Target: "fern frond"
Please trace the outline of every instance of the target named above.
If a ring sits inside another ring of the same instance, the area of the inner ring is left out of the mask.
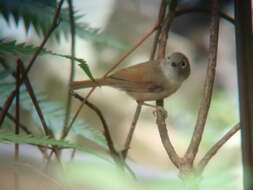
[[[4,55],[8,54],[16,56],[33,55],[36,51],[37,49],[38,48],[32,45],[28,45],[24,43],[18,43],[14,40],[15,41],[8,41],[0,40],[0,57],[4,57]],[[91,80],[94,80],[94,78],[89,68],[89,66],[86,62],[86,61],[80,58],[78,58],[74,57],[74,60],[77,61],[87,75]],[[68,55],[63,55],[43,48],[40,54],[41,55],[49,54],[50,55],[61,57],[68,59],[71,59],[72,57]],[[3,77],[4,77],[8,75],[6,71],[5,70],[2,74],[0,71],[0,81],[2,76]]]
[[[4,56],[6,54],[10,54],[14,56],[27,55],[33,55],[37,48],[32,45],[28,45],[24,43],[18,43],[14,40],[15,41],[6,41],[0,40],[0,56]],[[41,55],[45,54],[47,51],[48,50],[43,50],[41,53]]]
[[[35,92],[41,108],[47,123],[51,130],[55,132],[59,132],[63,124],[64,119],[65,115],[65,111],[64,107],[59,105],[59,103],[53,101],[49,101],[45,93],[39,92]],[[104,148],[107,148],[105,139],[101,132],[89,126],[85,121],[81,119],[77,119],[70,131],[70,134],[79,135],[86,139],[87,139]],[[20,99],[21,105],[23,110],[28,110],[31,114],[31,118],[35,125],[40,129],[41,127],[41,123],[35,110],[31,100],[24,86],[22,86],[20,94]],[[0,83],[0,105],[4,105],[3,104],[6,98],[15,87],[15,83]]]
[[[3,130],[0,130],[0,143],[4,143],[23,144],[39,145],[46,146],[56,146],[64,149],[71,148],[78,150],[82,152],[85,152],[103,159],[107,161],[111,161],[111,159],[107,156],[101,153],[95,151],[86,147],[82,146],[78,144],[71,143],[65,140],[59,140],[54,138],[50,138],[46,136],[36,136],[21,134],[17,135],[12,133],[4,133]]]
[[[13,0],[8,2],[8,0],[2,0],[0,3],[0,11],[7,22],[10,22],[10,15],[12,15],[17,26],[19,25],[19,21],[23,18],[24,24],[27,32],[32,24],[37,34],[44,36],[50,27],[55,11],[57,4],[56,0],[47,1],[43,0],[35,0],[37,1],[29,0]],[[77,22],[82,16],[81,15],[77,15],[75,10],[75,15],[74,15],[77,34],[80,37],[86,40],[103,43],[110,46],[120,49],[125,49],[127,46],[123,43],[94,28],[90,27],[87,23],[83,23]],[[59,26],[53,34],[53,35],[58,41],[62,33],[66,39],[70,35],[68,9],[63,7],[60,17],[61,22]]]

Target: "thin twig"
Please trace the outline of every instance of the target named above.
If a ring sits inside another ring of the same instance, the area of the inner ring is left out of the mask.
[[[20,61],[17,61],[16,70],[16,105],[15,114],[16,118],[15,123],[15,135],[19,135],[20,131],[19,129],[20,121],[20,91],[18,86],[19,86],[20,79],[21,73]],[[15,156],[14,154],[15,161],[19,161],[19,144],[15,144],[14,147],[15,145]],[[18,182],[17,180],[16,182]]]
[[[227,132],[217,143],[212,146],[200,161],[197,168],[201,171],[203,171],[203,170],[211,159],[224,144],[239,130],[241,129],[241,128],[240,124],[238,124],[236,125]]]
[[[161,22],[164,18],[165,13],[166,9],[166,4],[165,4],[166,2],[162,0],[161,1],[158,15],[157,24],[158,28],[157,28],[154,39],[152,48],[150,58],[150,60],[154,60],[155,58],[156,52],[157,50],[159,37],[161,33]]]
[[[5,101],[3,105],[3,106],[2,110],[3,109],[0,114],[0,127],[2,126],[4,119],[6,115],[7,114],[10,107],[16,95],[16,90],[13,90]]]
[[[26,133],[29,134],[33,134],[27,129],[28,128],[20,123],[19,124],[20,128]],[[9,119],[15,123],[16,123],[16,118],[13,116],[8,112],[7,111],[6,115]],[[0,109],[1,113],[3,110],[3,109],[1,106]]]
[[[161,25],[161,29],[159,33],[158,34],[158,39],[155,39],[154,44],[154,46],[158,46],[158,53],[157,58],[163,58],[165,57],[167,42],[169,29],[173,20],[177,3],[177,1],[171,1],[170,6],[169,8],[167,5],[166,0],[162,0],[161,5],[161,6],[165,6],[167,8],[159,9],[165,13],[161,13],[158,15],[163,15],[163,18],[160,18]],[[166,118],[164,114],[161,111],[157,110],[157,117],[156,121],[161,139],[163,146],[165,149],[170,159],[174,165],[178,168],[180,167],[180,158],[176,152],[170,140],[166,126],[165,120]],[[155,103],[159,106],[163,106],[163,100],[159,100]]]
[[[73,81],[75,73],[75,59],[74,61],[75,53],[75,26],[74,13],[72,0],[68,0],[69,9],[68,7],[69,13],[70,26],[71,34],[71,59],[70,72],[68,86],[68,92],[66,106],[65,121],[64,119],[63,132],[62,130],[63,135],[61,136],[67,136],[64,134],[68,134],[69,131],[72,126],[71,124],[69,127],[70,111],[72,103],[72,99],[70,86]]]
[[[76,154],[76,149],[74,148],[71,153],[70,160],[71,161],[73,161]]]
[[[57,8],[56,9],[56,13],[53,20],[52,24],[50,28],[46,34],[42,42],[39,47],[34,54],[29,63],[28,66],[22,76],[19,83],[18,88],[22,85],[24,80],[34,63],[36,59],[39,55],[45,45],[52,33],[56,28],[59,22],[58,20],[59,20],[60,13],[62,6],[64,0],[60,0],[60,1]],[[5,116],[8,111],[9,108],[16,94],[16,90],[14,90],[9,96],[6,101],[3,107],[4,109],[4,110],[0,116],[0,126],[1,126]]]
[[[175,16],[177,17],[191,13],[205,13],[210,14],[211,12],[211,10],[207,8],[195,7],[191,8],[186,8],[180,9],[176,11]],[[224,19],[234,25],[235,25],[235,19],[232,17],[223,12],[219,11],[219,13],[220,17]]]
[[[202,98],[200,106],[196,123],[194,131],[192,137],[191,141],[185,155],[185,158],[190,160],[192,164],[196,156],[202,138],[205,125],[211,101],[214,81],[215,79],[216,66],[217,54],[218,44],[219,22],[219,14],[218,10],[219,10],[218,0],[213,0],[212,7],[211,15],[210,34],[209,54],[208,61],[208,65],[206,77],[204,87],[204,94]]]
[[[53,137],[54,137],[52,132],[47,125],[43,113],[41,109],[38,101],[34,91],[31,83],[28,76],[25,76],[24,81],[27,91],[31,99],[37,113],[41,122],[42,126],[46,136]],[[22,61],[20,60],[19,59],[22,75],[24,71],[24,69],[25,69]]]
[[[129,151],[131,141],[135,130],[138,119],[141,111],[142,105],[138,103],[136,109],[133,120],[132,121],[129,132],[128,133],[125,143],[124,148],[122,152],[122,155],[125,160],[128,153],[128,149]]]
[[[109,128],[105,119],[102,113],[95,105],[91,103],[87,100],[86,100],[78,94],[77,93],[73,93],[72,96],[83,102],[97,114],[102,124],[104,131],[104,135],[106,139],[107,144],[111,154],[113,157],[118,156],[118,154],[114,146],[112,138],[110,132]]]
[[[164,113],[158,110],[157,109],[156,115],[157,113],[157,117],[156,121],[159,131],[159,132],[161,139],[162,143],[170,159],[174,165],[178,168],[180,167],[180,158],[176,152],[172,144],[168,135],[168,133],[165,121],[166,117]]]
[[[114,146],[114,145],[109,128],[107,123],[102,113],[99,109],[98,107],[97,107],[93,104],[84,98],[79,95],[80,94],[75,93],[71,94],[76,98],[82,102],[83,102],[91,109],[97,114],[102,124],[104,131],[104,135],[106,139],[107,144],[110,151],[110,153],[116,164],[118,164],[122,169],[124,166],[135,179],[136,177],[134,173],[122,157],[121,154],[118,153]]]
[[[152,30],[148,31],[140,41],[136,43],[134,47],[133,47],[123,56],[113,65],[112,65],[104,75],[103,77],[106,77],[107,76],[116,68],[131,54],[139,47],[140,47],[140,45],[150,37],[158,27],[159,25],[159,23],[157,23],[150,29]]]
[[[27,75],[35,62],[37,58],[43,49],[49,38],[53,32],[57,27],[60,22],[59,21],[61,10],[64,0],[60,0],[56,9],[54,17],[52,23],[43,40],[33,55],[33,56],[29,62],[29,63],[22,76],[19,87],[20,87],[24,80]]]
[[[164,58],[166,54],[166,50],[168,37],[168,33],[172,22],[173,22],[175,14],[175,10],[177,5],[177,0],[172,0],[168,6],[166,1],[165,4],[165,6],[167,6],[166,12],[165,12],[166,14],[164,18],[161,22],[161,32],[159,37],[158,46],[159,47],[158,52],[158,59],[163,58]]]
[[[26,134],[33,135],[32,133],[28,128],[28,127],[21,123],[19,123],[19,126]],[[47,153],[43,147],[39,146],[38,147],[38,148],[41,152],[43,154],[44,158],[48,158],[48,157]],[[16,118],[9,113],[7,111],[6,116],[7,117],[13,122],[16,123]],[[3,111],[3,109],[4,108],[0,107],[0,111]]]

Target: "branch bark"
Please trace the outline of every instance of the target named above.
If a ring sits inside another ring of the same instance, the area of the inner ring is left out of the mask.
[[[126,139],[123,151],[122,150],[122,155],[125,160],[128,153],[128,149],[129,151],[131,141],[133,136],[133,134],[135,130],[138,119],[141,111],[142,105],[138,103],[135,114],[134,115],[133,121],[132,121],[129,132]]]
[[[187,161],[188,159],[191,165],[192,165],[198,151],[199,146],[202,138],[209,109],[211,101],[214,82],[215,78],[217,53],[218,45],[219,21],[219,9],[218,0],[213,0],[212,6],[211,17],[210,31],[209,48],[208,65],[206,77],[204,85],[204,94],[201,101],[200,107],[198,113],[197,121],[195,126],[191,141],[184,157],[185,157]]]

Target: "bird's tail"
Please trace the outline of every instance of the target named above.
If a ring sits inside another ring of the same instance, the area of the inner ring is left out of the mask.
[[[106,81],[107,80],[105,80],[102,78],[98,79],[93,80],[95,81],[89,80],[77,81],[73,81],[71,85],[71,89],[74,90],[82,88],[88,88],[95,87],[99,86],[108,85]]]

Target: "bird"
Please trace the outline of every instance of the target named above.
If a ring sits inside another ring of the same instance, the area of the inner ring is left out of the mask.
[[[189,76],[191,71],[189,61],[187,57],[182,53],[178,52],[174,52],[169,56],[162,59],[152,60],[130,66],[120,70],[110,75],[100,78],[93,80],[73,81],[71,84],[71,89],[75,90],[83,88],[97,87],[100,86],[108,86],[116,88],[126,92],[130,96],[139,103],[143,103],[146,101],[153,101],[163,99],[169,96],[178,90],[182,84]]]

